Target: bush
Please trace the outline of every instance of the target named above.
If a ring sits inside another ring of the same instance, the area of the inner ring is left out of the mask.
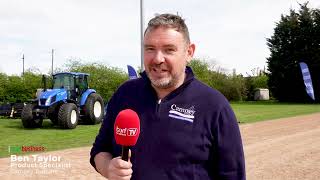
[[[31,99],[35,98],[35,93],[37,88],[41,88],[41,75],[28,71],[22,76],[15,76],[17,75],[8,76],[4,74],[0,74],[0,102],[3,103],[14,102],[12,103],[19,102],[25,102],[30,100]]]
[[[220,72],[218,72],[214,71],[206,61],[203,61],[199,59],[193,59],[189,64],[189,66],[193,69],[194,73],[197,78],[198,79],[209,86],[216,89],[222,93],[228,100],[237,101],[245,100],[247,96],[247,91],[244,77],[240,75],[232,74],[234,75],[227,75]]]

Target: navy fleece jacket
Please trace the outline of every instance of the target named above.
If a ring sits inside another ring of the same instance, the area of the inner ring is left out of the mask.
[[[184,84],[159,101],[156,94],[144,72],[141,78],[127,81],[117,90],[109,102],[107,113],[100,130],[93,145],[91,152],[90,164],[95,168],[94,157],[100,152],[109,152],[115,157],[120,156],[121,152],[121,147],[116,145],[113,134],[113,126],[117,115],[121,110],[129,108],[137,112],[140,118],[140,125],[141,129],[139,138],[136,145],[131,148],[132,152],[131,161],[133,165],[133,171],[132,180],[200,180],[218,179],[245,180],[245,164],[242,143],[239,128],[234,114],[228,102],[222,94],[215,90],[205,85],[194,78],[191,68],[187,67],[186,72],[187,75]]]

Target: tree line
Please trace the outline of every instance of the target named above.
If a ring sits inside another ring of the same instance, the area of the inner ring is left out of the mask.
[[[228,75],[222,72],[219,72],[212,69],[207,61],[198,59],[193,59],[189,65],[194,70],[195,76],[209,86],[218,90],[224,94],[228,100],[234,101],[245,100],[253,100],[253,93],[256,88],[267,88],[267,76],[263,73],[258,76],[246,77],[234,74]],[[105,101],[108,101],[112,95],[122,83],[129,79],[126,72],[118,68],[112,67],[99,63],[91,63],[83,64],[79,61],[70,61],[65,64],[65,68],[56,69],[54,73],[61,72],[78,72],[89,73],[89,86],[97,91],[103,97]],[[42,78],[42,74],[30,70],[20,76],[14,75],[7,75],[3,73],[0,73],[0,103],[17,102],[26,102],[36,98],[36,90],[39,88],[43,88]],[[47,84],[50,86],[50,80]]]

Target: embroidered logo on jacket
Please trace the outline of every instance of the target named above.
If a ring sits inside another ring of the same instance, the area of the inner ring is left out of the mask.
[[[189,108],[188,109],[179,107],[175,104],[172,104],[171,106],[171,110],[169,112],[169,117],[176,118],[174,119],[184,120],[189,122],[193,122],[194,118],[194,115],[196,111],[193,109],[195,109],[194,106],[192,106]]]

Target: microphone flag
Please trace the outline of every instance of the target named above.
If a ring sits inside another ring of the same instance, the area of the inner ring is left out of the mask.
[[[304,82],[306,89],[307,94],[314,100],[315,100],[314,92],[313,87],[311,76],[309,70],[309,69],[306,63],[302,62],[299,62]]]

